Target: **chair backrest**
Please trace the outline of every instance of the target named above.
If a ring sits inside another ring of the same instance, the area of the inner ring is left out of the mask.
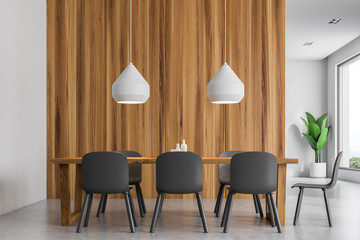
[[[328,183],[328,187],[329,189],[334,187],[336,184],[338,177],[338,173],[342,157],[343,153],[342,151],[338,153],[336,160],[334,164],[333,169],[332,178],[329,184]]]
[[[199,155],[192,152],[168,152],[158,155],[156,162],[156,188],[158,192],[178,194],[197,193],[202,191],[203,169],[202,159]]]
[[[230,177],[230,164],[219,164],[219,168],[218,172],[219,176],[219,181],[220,183],[224,183],[228,181],[229,181]],[[220,155],[220,157],[233,157],[235,154],[242,153],[242,151],[225,151],[227,152],[222,152]]]
[[[129,187],[129,179],[128,160],[123,154],[115,152],[92,152],[83,156],[82,161],[82,182],[83,190],[86,192],[98,193],[103,194],[122,193],[128,191]]]
[[[230,169],[230,190],[238,193],[251,194],[270,193],[276,191],[277,181],[277,159],[273,154],[265,152],[245,152],[234,155],[231,160]]]
[[[142,173],[142,164],[129,164],[129,178],[131,179],[135,179],[135,178],[141,181]],[[141,154],[137,152],[133,151],[117,151],[120,153],[126,156],[127,157],[141,157]]]

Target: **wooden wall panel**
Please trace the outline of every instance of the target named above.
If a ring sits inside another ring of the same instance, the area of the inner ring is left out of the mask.
[[[216,156],[225,150],[224,127],[224,106],[211,104],[206,98],[206,85],[223,63],[223,30],[224,25],[223,16],[224,6],[221,1],[210,1],[174,0],[165,2],[165,19],[166,40],[165,47],[166,54],[165,71],[165,99],[166,105],[165,120],[167,152],[183,139],[187,139],[188,149],[203,156]],[[218,187],[217,174],[217,166],[205,164],[203,174],[203,198],[211,198],[215,196]],[[172,195],[168,197],[194,197],[190,195],[177,196]]]
[[[47,92],[48,99],[47,112],[47,121],[48,125],[47,132],[47,136],[48,145],[47,154],[48,158],[56,156],[76,156],[76,80],[76,73],[77,61],[76,57],[77,31],[77,9],[74,5],[74,2],[70,0],[65,1],[49,1],[47,10],[48,20],[55,25],[47,25],[47,34],[48,38],[47,51],[47,73],[48,77]],[[59,187],[60,172],[58,166],[54,166],[48,165],[47,171],[48,181],[48,196],[59,196],[60,185]]]
[[[226,150],[250,150],[269,151],[279,156],[284,156],[284,0],[267,1],[227,0],[227,62],[245,84],[245,97],[239,105],[213,105],[206,99],[206,85],[224,62],[224,0],[133,0],[133,21],[132,62],[150,84],[150,98],[144,105],[121,105],[112,100],[111,85],[129,63],[129,0],[47,0],[47,67],[48,71],[47,140],[48,158],[67,156],[80,156],[90,151],[109,150],[135,150],[146,156],[155,156],[172,148],[185,137],[189,150],[204,156],[216,156]],[[204,165],[203,198],[215,198],[218,187],[217,176],[218,166]],[[147,165],[143,167],[143,191],[146,198],[155,198],[155,166]],[[59,197],[59,169],[48,164],[48,198]],[[194,197],[176,195],[167,197],[180,198]]]
[[[107,80],[107,136],[108,138],[107,149],[111,151],[124,149],[137,151],[146,156],[155,156],[163,152],[165,147],[162,135],[164,135],[164,114],[163,92],[164,68],[163,27],[163,0],[150,1],[134,0],[133,3],[132,62],[148,82],[150,86],[150,98],[145,104],[137,105],[122,105],[118,104],[112,99],[111,92],[111,85],[129,63],[130,59],[129,50],[129,1],[123,1],[116,0],[107,2],[107,72],[106,76]],[[154,189],[155,183],[155,166],[147,165],[143,167],[143,192],[146,197],[156,197]]]

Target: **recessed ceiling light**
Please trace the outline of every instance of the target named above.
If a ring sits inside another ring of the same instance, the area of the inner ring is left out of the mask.
[[[327,24],[336,24],[340,22],[341,20],[341,18],[337,18],[339,19],[333,19]]]
[[[305,46],[310,46],[315,42],[306,42],[302,45]]]

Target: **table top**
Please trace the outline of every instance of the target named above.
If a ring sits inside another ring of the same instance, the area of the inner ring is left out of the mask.
[[[64,158],[59,157],[59,158],[48,159],[48,163],[53,164],[81,164],[82,157],[68,157]],[[129,164],[156,164],[156,157],[127,157]],[[203,161],[203,164],[229,164],[231,160],[231,157],[202,157]],[[278,158],[278,165],[294,164],[298,164],[298,159],[292,158]]]

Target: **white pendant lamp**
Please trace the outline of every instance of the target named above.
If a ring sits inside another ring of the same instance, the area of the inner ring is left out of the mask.
[[[209,100],[213,103],[218,104],[228,104],[239,103],[243,99],[244,95],[244,85],[242,82],[226,62],[226,0],[225,1],[225,45],[224,43],[225,49],[224,54],[225,62],[208,84],[207,87],[207,96]]]
[[[132,12],[131,14],[132,8],[132,0],[130,0],[130,62],[128,66],[124,70],[112,85],[112,96],[114,100],[118,103],[125,104],[141,104],[146,102],[150,95],[150,86],[144,78],[132,63],[132,53],[131,48],[132,50],[132,22],[131,18]]]

